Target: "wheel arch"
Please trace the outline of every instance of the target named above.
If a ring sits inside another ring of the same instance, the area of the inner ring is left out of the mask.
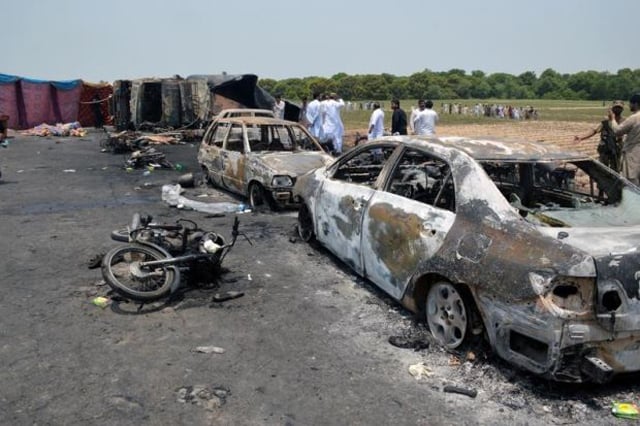
[[[442,281],[445,281],[453,284],[459,289],[466,301],[472,305],[474,318],[474,322],[479,321],[483,323],[484,319],[472,290],[471,286],[466,283],[457,282],[439,273],[433,272],[428,272],[416,276],[412,279],[403,296],[401,302],[408,309],[415,313],[421,321],[425,319],[425,315],[424,308],[428,291],[432,285]]]

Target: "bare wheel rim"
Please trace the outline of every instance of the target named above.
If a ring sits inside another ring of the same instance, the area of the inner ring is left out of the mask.
[[[300,237],[303,241],[307,242],[311,240],[313,236],[313,224],[308,208],[303,204],[300,208],[298,215],[298,233]]]
[[[467,311],[462,295],[458,291],[451,283],[441,282],[432,286],[428,292],[426,304],[426,318],[432,335],[442,344],[448,348],[454,349],[460,346],[464,341],[467,331],[469,325]]]
[[[253,183],[250,188],[250,203],[252,208],[255,208],[264,206],[265,202],[264,196],[264,192],[262,188],[259,184]]]
[[[113,289],[130,298],[137,300],[152,300],[161,297],[169,291],[173,282],[177,278],[175,268],[163,266],[152,268],[141,267],[141,262],[165,259],[164,255],[156,250],[148,247],[133,245],[126,245],[114,249],[107,253],[103,260],[102,270],[104,279]]]

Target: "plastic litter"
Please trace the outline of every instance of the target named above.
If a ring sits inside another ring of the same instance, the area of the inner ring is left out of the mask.
[[[209,353],[223,354],[227,351],[225,349],[220,347],[214,346],[198,346],[200,347],[195,347],[192,351],[194,352],[210,354]]]
[[[182,193],[182,189],[181,185],[178,184],[174,185],[162,185],[162,200],[171,206],[180,208],[184,208],[212,214],[227,213],[243,213],[248,211],[245,205],[229,202],[220,202],[208,203],[189,199],[180,195]]]
[[[425,362],[419,362],[421,363],[414,364],[409,366],[409,373],[417,379],[415,380],[419,380],[424,377],[429,377],[433,375],[434,373],[423,363]]]
[[[101,308],[106,308],[110,303],[110,299],[107,298],[102,296],[99,296],[92,299],[92,304]]]
[[[637,405],[632,403],[624,403],[614,402],[612,408],[612,413],[615,417],[629,419],[636,419],[640,418],[640,411]]]
[[[77,171],[74,169],[66,169],[62,171],[65,173],[74,173]]]

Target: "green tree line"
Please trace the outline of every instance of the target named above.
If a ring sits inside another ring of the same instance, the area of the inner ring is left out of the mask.
[[[436,72],[426,69],[408,76],[397,76],[390,74],[374,74],[352,75],[340,73],[328,78],[315,76],[277,80],[265,78],[259,81],[260,86],[272,94],[279,94],[288,99],[300,99],[305,96],[309,98],[313,92],[337,92],[342,98],[359,100],[408,99],[543,99],[568,100],[609,100],[618,99],[627,100],[632,93],[640,91],[640,69],[623,68],[614,73],[595,71],[583,71],[572,74],[561,74],[551,69],[547,69],[538,76],[535,72],[529,71],[516,75],[505,73],[487,74],[483,71],[475,70],[468,73],[460,68],[442,72]]]

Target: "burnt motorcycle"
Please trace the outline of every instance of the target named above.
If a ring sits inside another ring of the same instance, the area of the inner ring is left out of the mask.
[[[103,258],[101,265],[102,274],[106,282],[115,292],[128,299],[143,303],[152,302],[173,294],[180,286],[184,273],[210,277],[219,273],[221,263],[241,234],[251,243],[247,236],[238,231],[239,221],[236,216],[232,229],[231,240],[228,244],[220,234],[202,229],[193,221],[185,219],[178,219],[175,224],[156,224],[150,216],[142,217],[136,212],[128,228],[112,231],[111,239],[127,243],[109,251]]]

